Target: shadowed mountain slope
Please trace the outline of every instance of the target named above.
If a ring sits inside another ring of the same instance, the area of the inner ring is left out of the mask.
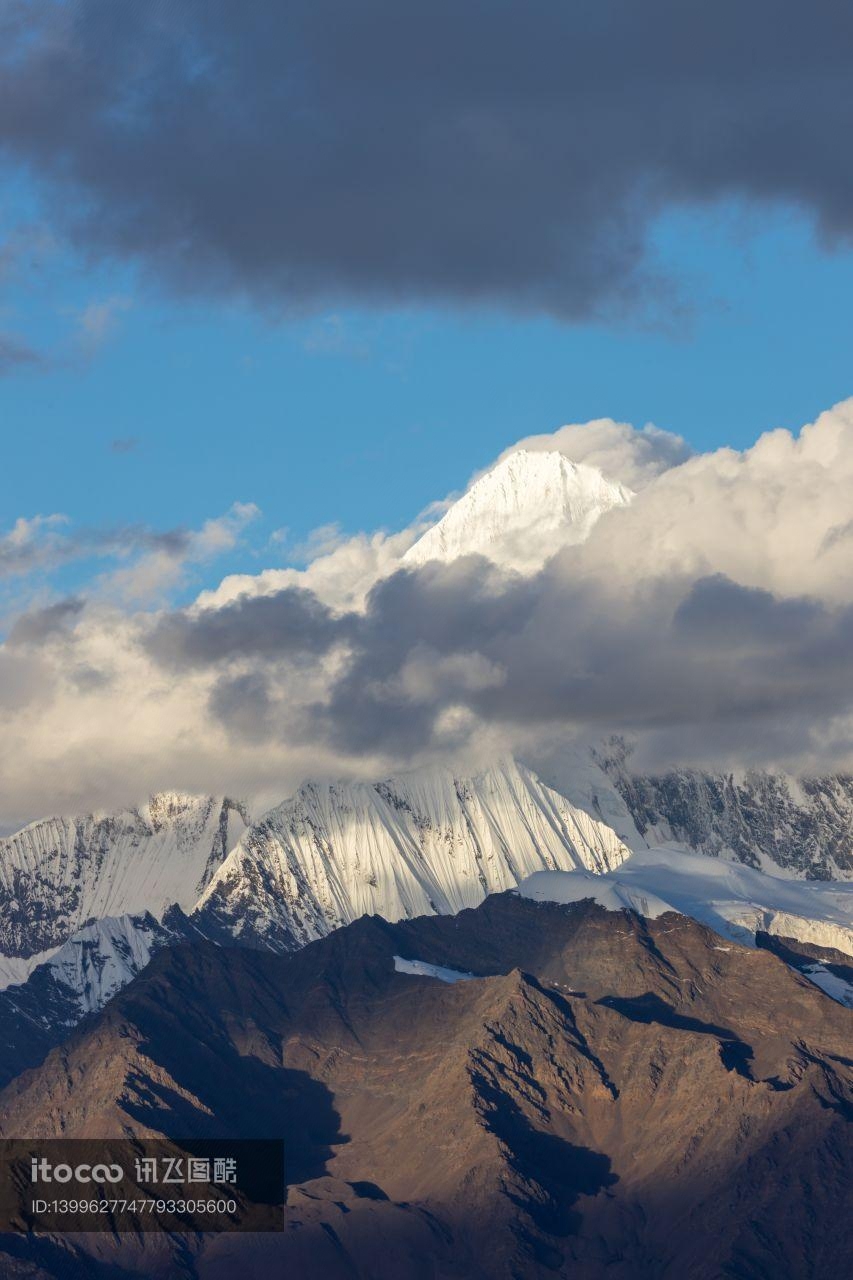
[[[2,1134],[285,1135],[288,1159],[288,1208],[284,1236],[183,1241],[151,1236],[119,1244],[103,1237],[35,1247],[43,1275],[61,1277],[72,1260],[88,1275],[218,1276],[291,1274],[316,1280],[560,1276],[637,1280],[666,1277],[817,1280],[846,1273],[852,1261],[853,1112],[853,1016],[767,951],[743,948],[672,912],[651,921],[584,902],[562,907],[503,893],[455,917],[429,917],[398,924],[367,917],[287,957],[198,943],[168,948],[96,1018],[0,1094]],[[450,982],[430,976],[430,965],[473,976]],[[399,971],[397,958],[420,962],[425,976]],[[9,1252],[8,1275],[27,1273]]]

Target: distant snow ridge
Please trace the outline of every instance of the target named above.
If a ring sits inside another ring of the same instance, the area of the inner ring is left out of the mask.
[[[82,928],[46,958],[35,956],[28,976],[0,989],[0,1041],[4,1045],[0,1060],[0,1088],[20,1071],[37,1063],[86,1016],[97,1011],[144,969],[154,954],[163,947],[199,936],[185,914],[175,907],[166,912],[161,922],[149,914],[101,919]]]
[[[511,889],[536,870],[581,868],[602,873],[620,865],[630,851],[612,830],[543,784],[535,774],[511,759],[473,776],[460,778],[445,768],[423,770],[375,784],[309,784],[270,813],[244,836],[209,884],[193,917],[205,931],[247,943],[289,951],[365,914],[378,914],[391,921],[426,914],[451,914],[480,903],[487,894]]]
[[[53,979],[73,991],[80,1002],[79,1014],[98,1008],[148,963],[155,945],[167,936],[172,937],[149,912],[138,916],[107,917],[95,920],[75,932],[62,944],[24,958],[0,956],[0,990],[10,989],[25,983],[36,971],[49,970]]]
[[[669,910],[689,915],[736,942],[751,944],[758,930],[853,956],[853,887],[851,883],[803,881],[780,878],[742,865],[671,846],[636,851],[616,869],[598,877],[582,873],[537,873],[521,883],[520,894],[538,900],[568,903],[590,897],[610,911],[627,907],[653,919]]]
[[[606,479],[596,467],[573,462],[557,451],[541,451],[515,450],[474,483],[468,491],[405,553],[404,562],[420,565],[430,560],[451,560],[465,554],[480,553],[503,566],[525,571],[535,570],[560,547],[584,542],[597,520],[612,508],[629,504],[634,495],[630,489]]]
[[[47,961],[55,979],[77,995],[81,1015],[98,1010],[146,966],[156,950],[175,938],[172,932],[147,913],[142,917],[125,916],[98,920],[78,931]]]
[[[161,793],[138,808],[108,814],[51,818],[31,824],[16,834],[0,841],[0,976],[13,981],[31,965],[15,965],[14,960],[51,952],[92,920],[150,911],[157,917],[173,902],[189,911],[213,874],[247,827],[248,815],[242,805],[229,799]]]
[[[114,917],[98,920],[78,931],[44,962],[33,969],[33,974],[47,975],[69,995],[69,1024],[73,1025],[81,1016],[99,1009],[145,967],[157,950],[185,934],[146,915]],[[15,987],[9,987],[8,992],[10,999],[15,996]],[[187,930],[186,917],[180,916]]]

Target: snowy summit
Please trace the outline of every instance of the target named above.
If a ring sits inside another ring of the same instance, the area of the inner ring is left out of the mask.
[[[595,466],[573,462],[558,451],[534,451],[522,449],[509,453],[490,470],[480,477],[437,523],[411,547],[404,558],[407,563],[422,564],[430,560],[450,560],[466,554],[482,554],[502,566],[523,571],[535,570],[560,547],[584,542],[597,520],[611,508],[627,505],[635,495],[626,486],[609,481]]]

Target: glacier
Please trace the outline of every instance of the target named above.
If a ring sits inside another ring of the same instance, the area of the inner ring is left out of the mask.
[[[475,974],[445,967],[418,960],[411,960],[394,954],[393,958],[395,971],[412,976],[429,977],[451,984],[462,981],[474,980]]]

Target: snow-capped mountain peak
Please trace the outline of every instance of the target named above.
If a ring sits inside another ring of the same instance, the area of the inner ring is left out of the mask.
[[[16,980],[29,966],[4,964],[6,958],[25,959],[50,952],[91,921],[150,911],[157,917],[174,902],[188,911],[250,823],[244,804],[227,798],[165,792],[152,797],[140,807],[108,813],[43,819],[0,841],[0,980]]]
[[[250,828],[212,878],[192,918],[210,933],[287,951],[365,914],[379,914],[390,921],[433,913],[448,914],[479,904],[487,894],[511,889],[534,870],[580,868],[602,873],[619,865],[631,851],[606,824],[551,790],[530,770],[509,758],[476,773],[462,777],[443,767],[425,769],[375,783],[309,783]]]
[[[510,453],[479,478],[409,550],[403,560],[410,564],[421,564],[431,560],[450,560],[465,554],[479,553],[504,566],[527,572],[535,569],[560,547],[584,542],[597,520],[611,508],[627,505],[635,495],[628,487],[609,481],[597,468],[583,463],[575,463],[559,452],[518,449]]]

